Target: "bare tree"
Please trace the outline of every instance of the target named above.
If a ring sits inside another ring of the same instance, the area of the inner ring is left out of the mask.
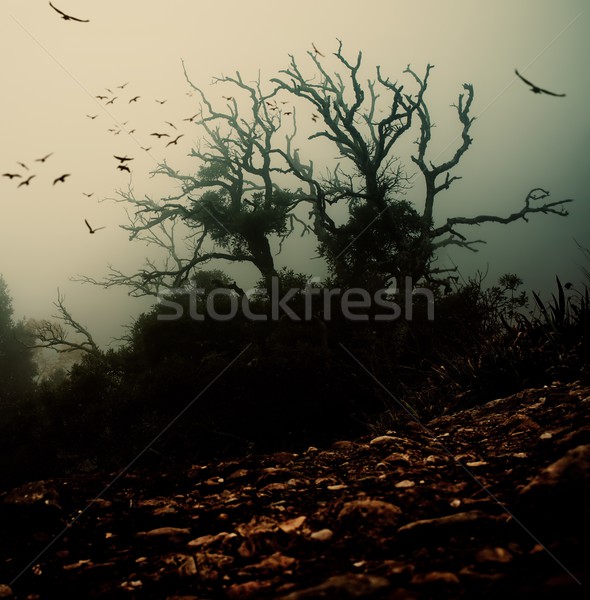
[[[471,250],[483,240],[470,240],[458,230],[458,226],[495,222],[506,224],[539,212],[564,216],[569,214],[560,207],[572,199],[541,203],[550,193],[537,187],[530,191],[521,210],[505,217],[486,215],[448,218],[442,226],[434,227],[435,198],[460,177],[451,173],[471,144],[470,129],[474,119],[470,114],[474,96],[473,87],[466,83],[455,107],[460,126],[460,144],[450,159],[437,165],[426,158],[433,127],[425,97],[432,65],[427,65],[424,76],[420,77],[408,66],[404,72],[410,74],[417,88],[413,93],[407,93],[402,85],[383,76],[379,66],[376,70],[376,78],[362,85],[359,74],[362,62],[362,52],[353,63],[344,56],[341,41],[333,55],[346,74],[344,78],[339,72],[329,73],[317,52],[308,52],[315,69],[314,77],[304,75],[292,55],[289,67],[281,72],[282,76],[272,80],[280,88],[310,103],[314,122],[321,120],[321,129],[311,135],[309,139],[323,138],[333,143],[340,157],[350,168],[338,164],[326,177],[313,177],[313,164],[303,164],[289,139],[286,150],[273,150],[283,156],[294,174],[307,183],[316,202],[314,209],[314,230],[321,243],[320,250],[328,260],[333,271],[339,276],[376,278],[381,285],[390,278],[408,275],[417,280],[423,277],[432,281],[448,269],[434,269],[431,263],[437,248],[454,244]],[[393,155],[394,147],[404,133],[411,129],[413,122],[419,125],[418,150],[411,158],[424,179],[425,189],[424,205],[421,212],[407,202],[399,199],[412,180]],[[350,219],[338,227],[330,215],[330,207],[341,202],[347,203]]]
[[[45,319],[38,321],[30,321],[29,325],[37,343],[27,346],[32,349],[41,348],[48,348],[60,353],[82,352],[97,355],[101,354],[100,350],[87,329],[72,317],[64,303],[65,297],[57,290],[58,297],[54,305],[58,310],[58,314],[54,315],[58,322]],[[81,341],[72,341],[68,339],[69,329],[85,338]]]
[[[290,67],[280,72],[285,76],[272,80],[279,88],[307,101],[312,107],[311,118],[315,123],[320,119],[323,128],[311,135],[308,139],[325,138],[335,145],[340,157],[349,167],[338,165],[324,177],[313,177],[313,163],[303,164],[290,142],[285,150],[275,149],[285,159],[291,171],[310,186],[310,191],[315,197],[314,230],[321,244],[320,249],[329,261],[334,271],[340,275],[355,270],[352,263],[365,272],[371,269],[370,253],[377,251],[372,258],[373,263],[382,262],[385,253],[377,250],[383,241],[382,237],[365,252],[355,243],[360,240],[362,230],[368,229],[378,220],[385,224],[389,233],[389,244],[399,247],[407,242],[397,219],[400,205],[407,210],[408,205],[392,198],[392,194],[400,194],[408,187],[409,179],[393,153],[393,146],[411,126],[413,114],[417,111],[426,87],[426,79],[414,96],[403,93],[403,87],[383,78],[377,67],[377,81],[369,80],[367,84],[368,94],[359,81],[362,53],[358,53],[354,65],[342,55],[342,42],[334,55],[347,74],[345,80],[338,72],[331,74],[325,69],[319,56],[312,52],[308,53],[316,68],[318,77],[309,78],[302,73],[294,57],[290,57]],[[346,201],[352,217],[348,224],[337,227],[329,213],[329,206]],[[387,93],[389,100],[384,103],[379,101],[381,93]],[[379,271],[387,271],[386,265],[379,265]]]
[[[136,198],[132,190],[121,192],[120,200],[128,204],[129,224],[122,226],[129,232],[131,240],[142,240],[165,249],[167,255],[162,266],[148,260],[142,270],[130,275],[112,268],[104,282],[85,277],[78,279],[107,287],[122,284],[131,288],[131,294],[138,296],[158,293],[163,288],[178,288],[187,284],[197,271],[211,261],[250,262],[257,268],[269,287],[272,276],[276,275],[272,244],[278,239],[280,252],[282,242],[299,223],[303,231],[310,231],[309,226],[294,213],[298,204],[312,201],[299,190],[291,192],[278,183],[278,178],[284,179],[285,170],[271,165],[271,151],[275,146],[275,139],[284,117],[273,98],[276,92],[264,93],[259,81],[248,85],[239,74],[217,78],[214,83],[232,86],[232,96],[225,96],[226,107],[216,109],[202,91],[191,82],[185,70],[186,79],[200,97],[199,117],[193,120],[203,131],[204,139],[189,155],[198,160],[195,174],[183,174],[169,166],[165,161],[153,171],[153,175],[165,175],[179,183],[180,192],[157,201],[149,197]],[[248,115],[245,119],[238,111],[238,94],[248,102]],[[184,247],[179,243],[178,224],[184,231]]]
[[[433,65],[427,65],[422,77],[408,66],[403,73],[410,76],[411,91],[405,91],[406,84],[391,81],[376,67],[376,78],[361,82],[362,52],[352,61],[344,56],[341,41],[334,55],[338,68],[332,73],[323,65],[332,58],[308,51],[315,72],[311,78],[303,73],[292,55],[288,67],[270,81],[274,86],[266,93],[259,80],[247,84],[240,74],[216,78],[213,83],[231,88],[219,109],[184,73],[188,82],[200,99],[199,113],[190,119],[200,127],[204,137],[190,155],[198,161],[194,173],[181,173],[164,162],[152,172],[178,182],[179,193],[160,199],[136,198],[131,189],[119,194],[128,207],[130,239],[143,240],[166,251],[161,265],[150,259],[138,272],[128,275],[112,267],[105,281],[81,278],[99,285],[127,285],[132,295],[147,295],[184,286],[210,261],[248,262],[257,267],[268,287],[276,271],[273,245],[280,247],[297,226],[304,234],[313,232],[319,243],[319,251],[339,280],[379,288],[392,278],[448,282],[448,269],[435,269],[432,264],[437,249],[453,244],[471,250],[483,240],[469,240],[459,228],[488,222],[509,223],[538,212],[567,216],[562,207],[572,199],[542,202],[550,193],[539,188],[531,189],[521,210],[505,217],[489,215],[448,218],[444,224],[435,226],[435,202],[441,192],[447,191],[460,176],[451,174],[471,144],[473,87],[467,83],[454,106],[460,127],[460,141],[451,158],[436,165],[427,158],[433,126],[425,97]],[[338,163],[319,176],[312,161],[301,158],[297,143],[296,102],[310,108],[303,116],[317,127],[308,140],[322,139],[335,148]],[[425,182],[424,206],[419,208],[402,198],[413,181],[395,154],[402,136],[416,124],[418,128],[417,151],[410,157]],[[347,221],[337,224],[337,209],[343,206]],[[301,214],[302,207],[310,209],[307,219]]]

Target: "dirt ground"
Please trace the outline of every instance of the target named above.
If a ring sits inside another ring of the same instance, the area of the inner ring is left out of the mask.
[[[430,598],[582,598],[588,582],[589,558],[587,535],[590,505],[590,388],[579,383],[558,383],[525,391],[422,424],[412,421],[381,436],[339,441],[327,448],[312,447],[301,453],[277,452],[159,472],[131,468],[123,473],[95,473],[30,483],[0,494],[0,598],[33,599],[77,598],[232,599],[278,598],[284,600],[327,598],[423,599]]]

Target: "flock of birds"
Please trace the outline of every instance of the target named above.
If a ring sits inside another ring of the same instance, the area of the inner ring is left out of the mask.
[[[138,103],[141,99],[141,95],[133,95],[128,98],[123,97],[123,92],[130,82],[126,82],[113,88],[105,88],[105,92],[94,96],[99,101],[104,101],[105,106],[114,104],[117,99],[121,104],[127,100],[126,105]],[[37,177],[24,161],[15,161],[21,169],[3,173],[2,176],[10,180],[15,180],[17,189],[30,186],[33,179]],[[177,144],[186,134],[178,132],[178,128],[172,121],[163,121],[164,125],[170,129],[171,133],[164,131],[155,131],[148,134],[159,139],[170,139],[162,147],[167,148]],[[116,167],[119,171],[131,174],[130,161],[135,160],[131,156],[115,154],[113,158],[117,161]],[[127,129],[128,120],[107,129],[111,133],[118,136],[122,131],[131,136],[137,131],[134,129]],[[53,187],[59,183],[65,183],[67,178],[71,177],[71,173],[64,173],[51,179]],[[33,163],[44,163],[55,153],[51,152],[42,157],[33,159]],[[87,22],[67,15],[63,16],[62,12],[50,3],[51,6],[67,20]],[[105,227],[92,228],[85,219],[89,232],[92,234]],[[95,114],[86,114],[86,117],[92,121],[99,119],[99,113]],[[183,119],[183,121],[192,122],[198,117],[198,113]],[[155,102],[159,105],[166,105],[167,99],[156,98]],[[150,151],[153,146],[139,146],[143,151]],[[92,197],[94,193],[81,192],[87,197]]]
[[[22,179],[17,186],[19,188],[23,186],[29,186],[32,179],[36,177],[36,174],[30,174],[26,173],[27,177],[24,180],[24,175],[20,173],[16,173],[6,172],[1,176],[6,177],[11,180],[17,178]],[[52,185],[65,182],[66,178],[72,175],[68,173],[65,173],[53,179]],[[35,162],[44,163],[47,159],[53,155],[53,151],[43,157],[35,159]],[[28,172],[30,171],[29,167],[23,162],[17,161],[17,164],[23,169]]]
[[[122,94],[129,82],[116,86],[122,92],[114,92],[109,88],[104,88],[109,95],[99,94],[94,97],[98,100],[105,101],[104,106],[113,105],[118,99],[120,104],[127,99],[127,105],[136,104],[141,100],[141,95],[132,95],[127,98],[121,98]],[[17,188],[28,187],[36,176],[30,170],[26,163],[17,161],[23,172],[6,172],[1,175],[11,180],[18,179]],[[178,143],[184,134],[178,132],[176,125],[170,121],[164,121],[165,125],[175,132],[157,131],[148,134],[158,139],[169,138],[164,147],[167,148]],[[557,97],[566,97],[564,93],[556,93],[540,87],[525,78],[515,69],[516,76],[527,85],[533,93],[550,95]],[[117,155],[113,155],[118,162],[116,167],[119,171],[131,173],[128,163],[134,159],[133,157]],[[83,19],[67,14],[49,2],[50,7],[59,14],[62,19],[81,23],[88,23],[90,19]],[[128,120],[107,130],[115,135],[119,135],[122,131],[129,135],[133,135],[136,129],[125,130]],[[275,102],[267,102],[270,110],[279,111],[284,115],[292,115],[292,111],[279,107]],[[51,179],[53,187],[59,183],[65,183],[67,178],[71,177],[71,173],[64,173]],[[34,159],[34,161],[43,164],[52,156],[54,152],[50,153],[42,157]],[[105,227],[93,228],[85,218],[85,223],[91,235]],[[312,43],[313,53],[321,58],[326,56]],[[183,119],[183,121],[193,122],[199,113]],[[93,121],[98,118],[100,114],[87,114],[86,116]],[[163,106],[168,100],[155,98],[155,102]],[[319,114],[312,113],[311,118],[313,122],[318,122]],[[222,96],[225,100],[229,102],[235,99],[231,96]],[[139,146],[145,151],[150,151],[152,147]],[[93,193],[82,192],[87,197],[91,197]],[[187,92],[190,96],[193,92]]]
[[[34,174],[30,174],[30,169],[25,162],[17,161],[17,163],[25,172],[24,174],[12,172],[3,173],[2,176],[11,180],[15,179],[22,180],[17,184],[17,188],[30,185],[31,181],[38,175]],[[64,173],[52,179],[52,185],[54,186],[59,183],[65,183],[67,178],[71,177],[71,173]],[[34,159],[34,162],[45,163],[54,153],[52,152],[42,157]],[[88,223],[88,221],[84,220],[91,234],[106,227],[101,227],[93,229]],[[94,193],[84,193],[87,197],[91,197]]]

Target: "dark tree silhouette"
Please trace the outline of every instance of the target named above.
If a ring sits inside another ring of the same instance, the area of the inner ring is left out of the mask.
[[[307,53],[314,69],[311,75],[302,71],[292,55],[288,67],[270,81],[274,87],[264,92],[259,80],[252,84],[245,83],[240,73],[215,79],[214,84],[233,87],[231,95],[223,95],[223,108],[218,108],[185,76],[200,98],[200,109],[194,120],[203,130],[204,140],[190,155],[199,162],[192,174],[182,174],[164,162],[153,173],[165,175],[180,185],[180,192],[160,200],[136,198],[131,190],[120,193],[120,200],[131,205],[130,224],[125,226],[131,237],[161,246],[167,255],[162,267],[152,261],[131,276],[113,269],[106,280],[81,279],[105,286],[126,284],[134,295],[156,294],[159,289],[183,287],[192,275],[210,261],[250,262],[259,270],[268,286],[276,272],[273,245],[279,249],[298,223],[303,233],[313,233],[333,274],[339,282],[379,289],[394,277],[399,281],[406,276],[448,286],[450,269],[433,267],[436,249],[452,245],[475,251],[480,240],[469,240],[461,228],[491,222],[507,224],[537,213],[568,215],[562,206],[572,199],[544,202],[550,192],[534,187],[526,197],[523,208],[507,216],[485,215],[447,218],[442,224],[435,223],[435,201],[461,176],[451,174],[471,145],[473,86],[465,83],[454,107],[459,127],[458,143],[449,158],[438,163],[428,157],[433,127],[426,97],[432,66],[428,64],[422,77],[409,66],[403,71],[410,83],[393,82],[376,67],[376,78],[361,82],[362,52],[351,62],[343,55],[341,42],[334,54],[339,70],[330,73],[323,65],[328,59],[314,49]],[[315,124],[308,138],[332,145],[338,162],[323,175],[316,175],[313,161],[301,158],[297,143],[297,113],[303,102],[304,122]],[[402,137],[412,130],[417,134],[416,151],[408,157],[418,170],[410,176],[395,153]],[[420,208],[403,199],[403,194],[420,175],[423,179],[424,203]],[[174,236],[179,223],[189,245],[182,249]],[[310,211],[307,219],[299,209],[305,206]]]
[[[273,245],[281,243],[299,222],[305,232],[311,230],[294,212],[299,203],[313,201],[306,193],[289,191],[276,181],[286,171],[272,165],[272,152],[282,120],[280,113],[272,110],[268,103],[276,91],[265,94],[259,82],[249,85],[237,73],[235,77],[223,77],[216,80],[217,84],[232,85],[248,102],[248,119],[240,117],[235,97],[221,109],[215,108],[202,91],[188,80],[201,99],[200,113],[192,120],[201,127],[204,135],[203,143],[189,154],[198,161],[194,174],[181,174],[166,163],[160,164],[153,174],[163,174],[180,183],[181,193],[156,201],[148,197],[137,199],[131,190],[121,193],[120,199],[133,207],[130,224],[123,226],[130,234],[130,239],[141,239],[164,248],[168,254],[162,268],[151,262],[135,274],[127,275],[112,268],[108,278],[100,282],[87,277],[79,279],[108,287],[121,284],[129,286],[133,295],[155,294],[163,288],[177,288],[187,284],[191,277],[209,262],[217,259],[230,262],[249,262],[255,266],[270,287],[271,277],[276,274]],[[179,225],[190,232],[187,249],[180,249],[177,231]]]
[[[329,73],[316,51],[307,52],[315,68],[314,75],[304,74],[292,55],[288,69],[272,80],[279,88],[309,103],[314,123],[321,119],[322,127],[310,136],[309,140],[324,139],[333,144],[341,162],[325,177],[314,176],[312,163],[304,164],[288,139],[286,149],[273,149],[288,162],[290,171],[310,186],[310,195],[315,196],[314,231],[320,242],[320,249],[338,278],[359,283],[382,285],[392,277],[411,276],[415,282],[422,278],[436,282],[447,270],[434,268],[431,263],[437,248],[454,244],[471,250],[483,240],[469,241],[457,226],[495,222],[507,224],[537,212],[568,215],[561,207],[571,199],[542,203],[537,202],[548,197],[549,192],[536,188],[530,191],[521,210],[506,217],[482,215],[471,218],[459,217],[449,218],[443,225],[435,226],[434,211],[436,197],[461,177],[450,175],[472,143],[470,131],[474,118],[470,116],[474,94],[473,87],[467,83],[454,106],[460,126],[460,142],[450,159],[434,165],[427,157],[433,126],[425,97],[432,65],[427,65],[424,76],[420,77],[408,66],[404,72],[410,75],[417,87],[414,93],[405,92],[405,86],[383,76],[379,66],[376,70],[376,78],[362,85],[359,74],[362,63],[362,52],[353,63],[343,56],[341,41],[334,55],[345,73]],[[410,157],[423,177],[425,191],[422,211],[399,198],[412,181],[393,153],[396,144],[414,123],[419,126],[418,151]],[[350,219],[342,225],[335,225],[332,206],[347,205]]]
[[[32,352],[26,345],[31,342],[32,336],[24,321],[14,321],[12,301],[4,278],[0,274],[0,380],[2,384],[0,388],[0,408],[4,408],[24,399],[26,394],[32,391],[37,368],[34,362]]]
[[[54,305],[58,310],[58,314],[54,315],[56,322],[45,319],[37,321],[31,321],[31,326],[36,342],[28,346],[32,349],[41,348],[49,348],[59,353],[81,352],[99,356],[100,350],[94,341],[88,329],[75,320],[64,304],[65,298],[57,289],[57,299]],[[82,337],[83,341],[74,341],[67,338],[71,329]]]

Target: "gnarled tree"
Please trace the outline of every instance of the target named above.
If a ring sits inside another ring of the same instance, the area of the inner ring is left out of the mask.
[[[131,189],[121,193],[121,200],[133,206],[129,211],[130,223],[122,227],[129,231],[131,240],[140,239],[164,248],[168,254],[162,268],[150,261],[137,273],[130,275],[112,269],[109,277],[101,283],[86,277],[82,279],[108,287],[121,284],[129,286],[133,295],[156,294],[166,288],[173,289],[187,285],[197,272],[212,260],[253,263],[269,287],[276,272],[273,245],[278,240],[279,246],[299,222],[305,232],[310,228],[294,212],[301,202],[310,202],[310,198],[299,190],[293,193],[279,184],[278,179],[285,179],[283,170],[272,165],[271,151],[276,145],[275,137],[284,117],[273,98],[277,90],[264,94],[259,81],[249,86],[237,72],[236,77],[220,77],[214,83],[233,85],[232,96],[225,96],[226,106],[220,109],[214,107],[202,90],[187,80],[201,98],[199,118],[193,121],[202,128],[204,139],[189,155],[199,161],[195,174],[182,174],[163,161],[152,174],[164,174],[180,183],[180,192],[157,201],[149,197],[136,198]],[[249,109],[248,119],[239,115],[237,95],[246,98]],[[179,248],[177,226],[180,222],[184,225],[186,248]]]
[[[550,195],[539,187],[530,191],[522,209],[507,216],[452,217],[439,225],[435,225],[435,202],[460,176],[451,174],[471,144],[473,86],[465,84],[455,106],[461,139],[450,158],[436,165],[428,157],[433,125],[426,99],[432,65],[427,65],[423,77],[407,66],[412,91],[384,76],[378,66],[375,78],[361,83],[362,52],[351,62],[343,55],[341,42],[334,54],[338,68],[332,73],[324,66],[328,59],[309,51],[315,72],[312,78],[304,74],[292,55],[287,69],[271,80],[275,87],[265,93],[259,81],[248,85],[239,74],[214,80],[215,84],[231,86],[231,96],[224,96],[225,107],[218,108],[185,76],[201,99],[197,123],[205,136],[190,155],[199,162],[193,174],[182,174],[164,162],[154,172],[179,182],[180,192],[159,200],[135,198],[132,190],[120,194],[122,201],[130,204],[129,239],[140,239],[163,247],[167,254],[162,266],[150,261],[132,276],[113,269],[105,282],[83,279],[107,286],[125,284],[134,295],[156,294],[164,288],[180,288],[210,261],[249,262],[259,270],[268,288],[272,277],[277,274],[273,251],[299,225],[303,232],[314,232],[321,252],[338,282],[379,289],[395,276],[398,282],[408,275],[415,281],[445,282],[446,269],[437,269],[432,264],[437,249],[451,244],[472,250],[483,240],[469,240],[459,228],[489,222],[510,223],[538,212],[567,215],[563,207],[570,199],[542,203]],[[302,159],[298,148],[296,110],[301,105],[311,108],[306,116],[318,129],[307,139],[327,141],[338,155],[338,163],[321,176],[316,175],[313,161]],[[417,151],[409,157],[424,180],[424,205],[418,208],[402,197],[413,181],[396,155],[401,137],[417,128]],[[178,242],[179,223],[185,233],[185,249]],[[296,208],[305,204],[310,210],[307,221]]]
[[[443,225],[434,226],[435,198],[461,177],[450,175],[472,143],[470,129],[474,119],[470,114],[474,96],[473,86],[465,83],[455,106],[460,127],[460,142],[450,159],[437,165],[427,159],[433,126],[425,97],[432,65],[427,65],[424,76],[420,77],[408,66],[404,72],[411,76],[416,86],[414,93],[406,93],[404,86],[383,76],[379,66],[376,70],[376,79],[369,79],[365,87],[361,84],[359,72],[363,61],[361,51],[353,63],[344,56],[341,41],[334,56],[345,74],[328,72],[317,52],[307,52],[315,67],[314,77],[305,76],[292,55],[288,69],[281,71],[282,77],[271,80],[281,89],[302,99],[311,106],[313,121],[321,120],[321,129],[309,136],[310,140],[321,138],[332,142],[342,161],[324,177],[313,177],[313,164],[303,164],[289,138],[286,150],[273,150],[285,158],[291,172],[309,185],[311,195],[315,197],[314,230],[320,242],[320,252],[326,257],[334,274],[346,282],[383,285],[392,277],[410,276],[415,281],[423,278],[432,282],[445,271],[431,266],[436,249],[444,246],[455,245],[470,249],[482,240],[469,241],[457,228],[462,225],[477,225],[487,222],[509,223],[537,212],[567,215],[561,206],[571,200],[530,204],[546,198],[550,193],[537,188],[530,191],[521,210],[505,217],[486,215],[448,218]],[[410,157],[424,179],[424,206],[419,210],[400,197],[412,180],[393,154],[394,147],[404,133],[410,131],[414,122],[419,126],[418,151]],[[346,203],[349,218],[344,224],[336,225],[331,213],[332,207]]]

